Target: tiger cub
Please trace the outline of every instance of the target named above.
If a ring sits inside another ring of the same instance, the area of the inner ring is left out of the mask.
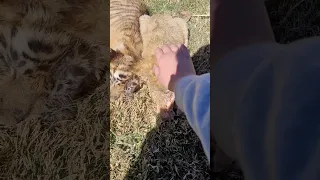
[[[0,124],[12,125],[24,120],[38,118],[42,120],[61,120],[72,119],[76,114],[76,106],[73,105],[75,101],[84,97],[91,93],[94,89],[104,82],[105,74],[107,70],[107,65],[105,49],[107,49],[107,41],[103,42],[104,36],[108,23],[105,19],[105,15],[107,10],[105,1],[97,0],[80,1],[60,0],[56,1],[46,0],[30,0],[26,1],[20,0],[13,1],[9,0],[1,0],[0,5],[0,112]],[[88,15],[88,11],[93,12]]]
[[[135,84],[139,82],[138,78],[131,71],[132,66],[139,60],[141,59],[142,49],[142,40],[140,30],[139,17],[144,14],[147,14],[147,9],[145,5],[142,1],[138,0],[110,0],[110,51],[111,55],[110,62],[110,86],[119,86],[120,84],[124,85],[123,89],[126,93],[126,94],[131,96],[130,93],[135,91],[139,86]],[[119,88],[110,88],[111,97],[114,91],[119,91]]]

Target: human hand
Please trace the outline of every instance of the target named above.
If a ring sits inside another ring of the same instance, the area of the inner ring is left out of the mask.
[[[182,78],[189,75],[196,75],[196,73],[188,50],[183,44],[181,45],[165,45],[160,48],[157,48],[156,53],[156,58],[157,64],[154,68],[154,72],[158,79],[158,80],[163,86],[171,91],[175,90],[176,83]]]

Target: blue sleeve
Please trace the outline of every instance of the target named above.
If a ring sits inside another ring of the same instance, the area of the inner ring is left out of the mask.
[[[183,78],[177,83],[175,91],[176,104],[185,114],[188,121],[191,126],[200,139],[205,153],[210,163],[210,74],[203,74],[205,75],[198,76],[194,75],[185,77]]]
[[[236,50],[225,57],[217,64],[213,77],[212,92],[212,131],[219,147],[228,155],[238,160],[246,179],[251,180],[287,179],[294,180],[313,180],[320,179],[320,82],[320,50],[320,38],[310,38],[287,45],[273,44],[264,44],[247,47]]]

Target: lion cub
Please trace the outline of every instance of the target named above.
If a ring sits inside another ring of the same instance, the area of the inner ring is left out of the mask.
[[[166,44],[184,44],[186,47],[188,44],[188,29],[186,21],[180,18],[174,18],[168,15],[154,15],[152,16],[144,15],[139,18],[140,24],[140,30],[142,37],[143,45],[142,60],[137,62],[134,67],[134,74],[136,74],[145,82],[148,87],[151,96],[153,100],[157,105],[157,112],[171,110],[175,98],[174,93],[165,89],[159,84],[157,79],[153,72],[153,68],[156,62],[155,56],[155,52],[156,48],[160,47]],[[167,117],[170,115],[165,113],[163,116]]]

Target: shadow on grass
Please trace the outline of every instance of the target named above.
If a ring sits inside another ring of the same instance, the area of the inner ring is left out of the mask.
[[[267,0],[265,4],[267,8],[270,20],[275,36],[277,42],[281,44],[285,44],[301,39],[309,37],[318,36],[320,35],[320,17],[319,13],[320,5],[320,1],[314,0],[305,1],[295,0]]]
[[[209,164],[202,148],[201,142],[188,123],[184,115],[176,115],[172,120],[162,120],[158,114],[157,126],[148,133],[142,147],[140,154],[133,158],[134,160],[131,164],[131,166],[125,178],[126,180],[155,179],[197,179],[201,180],[210,178],[209,171]],[[210,71],[209,58],[210,60],[210,44],[199,49],[192,58],[193,60],[198,74],[206,73]],[[175,113],[177,110],[176,105],[174,109]]]

